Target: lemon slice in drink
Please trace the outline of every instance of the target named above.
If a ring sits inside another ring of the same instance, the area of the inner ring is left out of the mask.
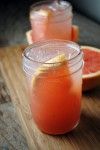
[[[37,11],[37,14],[45,17],[49,17],[51,15],[51,11],[50,10],[46,10],[40,9],[41,10]]]
[[[48,18],[52,15],[52,11],[48,9],[49,10],[45,9],[41,9],[39,10],[33,10],[30,16],[30,19],[38,19],[38,17],[43,17]]]
[[[44,76],[44,78],[49,76],[53,77],[60,76],[64,75],[69,74],[69,70],[67,66],[68,66],[67,64],[67,60],[65,54],[61,54],[59,55],[58,55],[52,58],[47,61],[42,65],[38,68],[37,69],[32,79],[32,86],[34,85],[39,78],[43,78]]]

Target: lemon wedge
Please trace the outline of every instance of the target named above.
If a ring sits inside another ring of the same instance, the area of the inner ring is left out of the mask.
[[[47,10],[43,9],[45,10],[41,9],[40,10],[34,11],[33,10],[30,16],[30,19],[36,19],[41,16],[47,18],[49,18],[51,16],[52,12],[51,10]]]
[[[38,77],[42,74],[46,72],[50,69],[52,69],[60,66],[65,63],[67,63],[67,60],[65,54],[62,54],[58,55],[52,58],[47,61],[42,65],[38,68],[37,68],[36,72],[35,72],[33,77],[32,80],[32,87],[35,82],[37,77]]]
[[[44,16],[44,17],[48,17],[51,13],[51,11],[49,10],[45,10],[39,9],[41,10],[37,11],[38,14]]]

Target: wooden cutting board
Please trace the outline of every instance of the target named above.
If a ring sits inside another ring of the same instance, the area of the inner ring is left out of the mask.
[[[16,108],[17,113],[21,122],[22,127],[26,136],[29,147],[30,150],[100,150],[100,88],[97,88],[83,95],[82,102],[82,112],[80,122],[77,128],[73,131],[67,134],[58,136],[54,136],[43,134],[35,125],[32,119],[30,111],[28,104],[27,88],[26,83],[22,69],[22,53],[25,46],[14,46],[12,47],[1,48],[0,51],[0,69],[4,78],[10,93],[12,100],[13,103]],[[23,104],[22,102],[24,102],[24,106]]]

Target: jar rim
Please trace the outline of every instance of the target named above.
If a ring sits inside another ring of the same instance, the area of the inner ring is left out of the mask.
[[[40,6],[42,6],[44,3],[46,5],[52,3],[52,1],[50,0],[42,0],[44,1],[37,2],[31,5],[30,8],[30,13],[34,10]],[[67,5],[65,6],[64,7],[61,11],[61,13],[67,9],[68,11],[71,7],[72,9],[72,7],[71,3],[67,1],[67,2],[63,0],[62,1],[66,2]],[[60,14],[58,13],[57,12],[55,16],[58,16]],[[42,15],[42,17],[43,17],[43,16]]]
[[[82,50],[81,52],[80,47],[77,43],[71,41],[58,39],[50,39],[52,40],[47,40],[37,41],[30,45],[23,51],[22,56],[29,60],[30,61],[36,63],[43,64],[47,65],[45,64],[49,65],[47,64],[58,64],[63,62],[53,62],[55,63],[48,62],[50,63],[42,61],[38,61],[32,58],[28,57],[27,53],[33,48],[41,47],[42,46],[48,43],[59,42],[69,44],[75,46],[76,46],[76,47],[78,50],[77,56],[76,54],[74,57],[67,59],[68,63],[71,64],[71,62],[81,54],[82,54]]]

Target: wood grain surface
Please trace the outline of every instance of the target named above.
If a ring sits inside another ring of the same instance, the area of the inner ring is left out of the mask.
[[[33,121],[31,117],[30,108],[29,110],[28,103],[27,88],[26,83],[22,69],[22,52],[24,48],[24,46],[16,46],[12,47],[8,47],[0,50],[0,69],[9,91],[13,102],[20,120],[24,133],[26,136],[30,150],[100,150],[100,87],[97,88],[84,94],[83,93],[82,102],[82,112],[80,122],[77,128],[73,131],[67,134],[58,136],[52,136],[44,134],[38,130]],[[24,104],[23,106],[23,102],[24,100]],[[20,147],[19,150],[21,150]]]
[[[1,68],[0,70],[0,150],[28,150],[28,147],[25,136],[24,135],[22,129],[20,125],[20,123],[16,114],[16,111],[12,104],[10,94],[4,79],[3,76],[2,72],[1,74]],[[3,49],[1,47],[0,51],[0,55],[4,49]],[[0,57],[1,55],[0,60],[1,63],[1,59],[2,55],[1,54]]]

